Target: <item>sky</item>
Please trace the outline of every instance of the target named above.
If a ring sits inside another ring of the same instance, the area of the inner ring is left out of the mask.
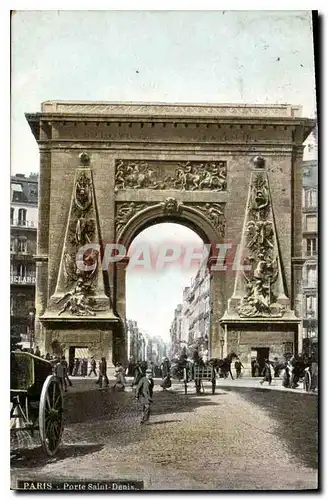
[[[146,229],[139,234],[134,240],[130,250],[132,252],[141,246],[149,245],[152,259],[152,269],[149,273],[141,267],[134,266],[126,271],[126,300],[127,318],[136,320],[142,331],[151,335],[158,335],[168,341],[170,328],[176,306],[182,302],[183,287],[190,285],[199,268],[199,263],[196,259],[190,268],[183,267],[179,262],[165,264],[162,270],[153,269],[159,260],[158,248],[160,244],[175,244],[185,248],[189,243],[196,253],[201,252],[203,241],[194,231],[181,225],[173,223],[161,223]]]
[[[79,100],[173,102],[294,104],[303,106],[303,116],[315,117],[315,85],[311,13],[306,11],[77,11],[16,11],[12,18],[11,172],[28,174],[39,170],[38,149],[23,113],[40,111],[40,103],[47,100]],[[128,317],[137,321],[144,330],[166,337],[175,307],[181,300],[183,287],[191,277],[175,270],[167,272],[161,279],[155,274],[147,278],[147,283],[136,274],[128,278],[127,289]],[[146,237],[155,242],[165,234],[170,240],[174,228],[170,225],[159,230],[156,226],[147,230]],[[180,239],[185,236],[186,228],[180,227]],[[147,286],[152,292],[140,294]],[[144,306],[150,301],[152,307]]]

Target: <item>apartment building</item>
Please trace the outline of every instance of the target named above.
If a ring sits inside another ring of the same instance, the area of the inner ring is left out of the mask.
[[[317,299],[318,295],[317,291],[318,285],[318,262],[317,258],[318,252],[318,169],[317,160],[305,160],[303,164],[303,255],[305,262],[303,270],[303,338],[306,344],[306,339],[317,337],[318,333],[318,314]]]
[[[183,302],[176,307],[170,331],[171,346],[171,351],[174,355],[178,355],[184,347],[190,348],[196,344],[202,345],[205,348],[211,348],[208,344],[210,328],[210,275],[206,266],[202,266],[198,271],[190,286],[183,289]]]
[[[38,214],[38,174],[30,174],[28,177],[22,174],[11,175],[11,216],[10,263],[11,267],[10,272],[10,298],[11,328],[14,333],[21,336],[21,341],[26,342],[33,343],[35,303],[36,268],[34,258],[36,251],[37,228]]]

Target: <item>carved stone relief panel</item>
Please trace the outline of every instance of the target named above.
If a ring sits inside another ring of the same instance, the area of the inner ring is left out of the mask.
[[[188,206],[195,209],[199,211],[208,218],[222,238],[225,234],[225,229],[226,221],[224,211],[225,204],[215,203],[188,203],[184,206]]]
[[[214,161],[210,162],[192,161],[181,162],[167,161],[123,160],[117,160],[116,164],[115,183],[115,191],[126,189],[139,189],[174,190],[183,191],[187,190],[194,191],[198,190],[219,191],[225,191],[227,187],[227,165],[226,161]]]
[[[117,203],[116,208],[115,222],[116,234],[120,233],[123,228],[131,219],[135,215],[146,208],[149,208],[152,204],[140,202],[130,202],[128,203]]]
[[[221,236],[222,238],[225,233],[225,223],[224,208],[225,204],[213,203],[182,203],[177,199],[173,197],[169,197],[159,204],[155,203],[136,202],[118,203],[116,205],[116,211],[115,222],[116,234],[119,234],[126,225],[134,216],[147,208],[154,206],[159,206],[165,215],[177,215],[183,213],[183,208],[192,208],[202,213],[212,224]]]

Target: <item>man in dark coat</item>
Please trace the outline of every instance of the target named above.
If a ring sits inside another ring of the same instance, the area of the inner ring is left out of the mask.
[[[143,424],[147,423],[149,421],[151,404],[152,402],[153,391],[154,383],[151,369],[147,369],[145,376],[142,377],[139,382],[136,389],[136,396],[138,400],[141,398],[143,402],[143,413],[142,418],[140,423]]]
[[[165,379],[170,373],[170,363],[168,358],[166,357],[164,357],[161,366],[161,374],[163,379]]]
[[[202,362],[201,358],[199,354],[199,350],[197,346],[196,346],[193,352],[193,362],[198,365],[202,363]]]
[[[90,361],[90,370],[88,376],[91,376],[92,373],[94,373],[96,377],[97,376],[96,367],[96,362],[94,357],[92,357]]]
[[[78,376],[79,374],[80,361],[79,358],[75,358],[74,362],[73,375],[74,376]]]
[[[272,366],[269,360],[267,359],[266,358],[264,368],[262,372],[262,375],[264,375],[264,378],[261,382],[260,380],[261,386],[266,380],[271,386],[272,379],[271,370]]]
[[[162,379],[161,387],[165,390],[170,387],[171,387],[170,368],[170,363],[168,358],[166,357],[164,357],[161,366],[161,371]]]
[[[69,386],[72,386],[72,383],[70,379],[69,380],[68,371],[68,364],[65,358],[65,356],[62,356],[61,361],[62,366],[63,364],[64,370],[64,375],[65,387],[67,387],[66,382],[67,382]]]
[[[104,380],[105,386],[106,387],[108,387],[109,383],[109,381],[107,375],[107,363],[105,357],[102,357],[100,362],[99,365],[99,377],[97,381],[101,390],[103,382]]]
[[[240,378],[241,374],[241,369],[244,368],[240,360],[239,359],[238,357],[235,363],[236,377],[236,378]]]

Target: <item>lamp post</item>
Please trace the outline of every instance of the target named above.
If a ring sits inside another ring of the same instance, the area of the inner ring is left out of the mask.
[[[30,349],[34,348],[33,347],[34,335],[34,327],[35,313],[32,311],[30,311],[29,314],[29,333]]]

